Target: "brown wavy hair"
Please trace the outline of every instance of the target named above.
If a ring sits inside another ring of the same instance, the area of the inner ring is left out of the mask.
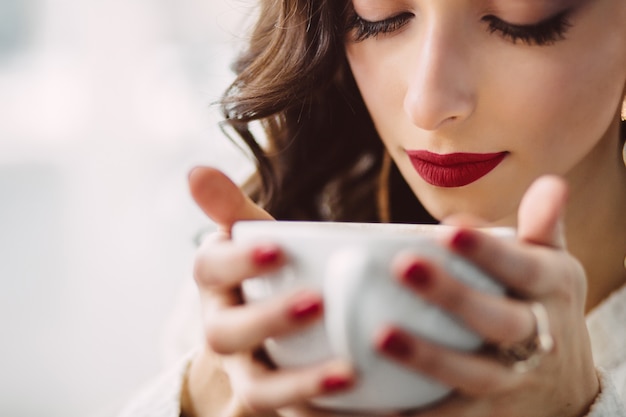
[[[350,0],[260,0],[259,17],[246,48],[233,64],[236,78],[224,94],[221,104],[224,117],[223,128],[230,137],[250,151],[257,165],[257,173],[245,188],[253,198],[278,219],[354,221],[377,222],[381,221],[434,223],[434,219],[427,213],[411,191],[388,156],[371,120],[347,63],[344,44],[352,8]],[[262,129],[262,135],[255,134],[255,125]]]

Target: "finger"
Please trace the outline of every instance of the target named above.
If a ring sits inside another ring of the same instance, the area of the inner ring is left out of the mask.
[[[348,417],[351,415],[345,411],[339,410],[335,411],[326,409],[316,408],[313,406],[306,404],[296,406],[292,407],[287,407],[280,410],[280,417]],[[354,415],[350,417],[361,417]]]
[[[481,417],[493,415],[493,405],[489,399],[477,399],[458,395],[454,395],[441,402],[436,404],[435,406],[409,414],[413,417]],[[520,408],[514,408],[511,414],[498,414],[504,416],[516,416]],[[409,415],[404,416],[408,417]]]
[[[534,318],[526,303],[501,296],[495,296],[475,289],[450,276],[443,268],[411,254],[401,254],[394,261],[392,266],[395,275],[403,284],[411,289],[418,297],[436,305],[457,317],[471,329],[489,341],[501,344],[513,344],[527,339],[535,331]]]
[[[264,340],[270,337],[277,337],[300,330],[321,318],[323,311],[322,295],[308,290],[304,290],[295,294],[274,297],[270,300],[266,300],[222,310],[208,312],[205,322],[205,331],[207,342],[213,351],[222,354],[230,354],[243,351],[251,350],[261,345]]]
[[[452,250],[466,258],[475,264],[489,275],[496,278],[508,288],[523,296],[530,297],[540,297],[558,289],[559,283],[555,276],[543,273],[541,264],[536,256],[529,256],[536,249],[531,247],[521,247],[518,243],[472,229],[458,229],[444,239],[444,244]]]
[[[236,244],[222,237],[207,238],[201,248],[197,251],[194,263],[194,278],[201,289],[231,289],[240,284],[244,279],[264,274],[277,269],[284,264],[286,260],[284,254],[277,245],[269,243],[259,243],[252,245],[246,245]]]
[[[252,360],[227,360],[225,364],[228,369],[234,391],[238,397],[251,412],[259,412],[279,409],[289,405],[302,404],[315,397],[334,394],[348,390],[354,384],[356,376],[355,372],[351,365],[341,360],[335,360],[319,365],[274,371],[260,370]]]
[[[233,224],[239,220],[269,220],[273,218],[258,206],[243,193],[238,186],[219,170],[208,167],[196,167],[189,174],[189,185],[191,194],[198,205],[221,229],[229,231]]]
[[[397,328],[389,326],[380,330],[375,337],[375,345],[378,351],[402,365],[439,381],[445,385],[457,390],[462,394],[472,397],[505,392],[513,388],[518,384],[522,374],[516,374],[509,368],[488,358],[479,356],[475,354],[458,351],[417,338]]]
[[[536,180],[526,192],[520,204],[518,214],[518,237],[524,241],[557,248],[565,248],[565,241],[562,226],[562,216],[568,195],[567,186],[563,180],[555,176],[544,176]]]

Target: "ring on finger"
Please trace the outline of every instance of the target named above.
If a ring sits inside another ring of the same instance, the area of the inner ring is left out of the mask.
[[[533,302],[529,305],[530,310],[535,322],[535,329],[532,335],[524,341],[515,344],[499,347],[498,352],[499,359],[505,363],[510,364],[512,370],[517,373],[525,373],[536,368],[540,364],[542,357],[553,349],[554,345],[554,340],[550,332],[549,319],[547,312],[543,304],[537,302]]]

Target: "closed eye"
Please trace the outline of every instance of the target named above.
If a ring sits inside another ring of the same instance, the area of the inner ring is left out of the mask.
[[[378,21],[369,21],[362,18],[355,13],[348,19],[347,31],[352,32],[353,42],[361,42],[369,38],[373,37],[375,38],[381,35],[394,33],[404,27],[414,16],[412,13],[404,12],[386,19]]]
[[[508,23],[497,17],[492,15],[485,16],[481,20],[487,23],[489,32],[498,34],[505,39],[513,43],[521,42],[528,45],[534,45],[541,46],[554,44],[556,42],[565,39],[565,35],[567,31],[571,26],[568,19],[571,10],[566,10],[542,21],[536,24],[522,25]]]

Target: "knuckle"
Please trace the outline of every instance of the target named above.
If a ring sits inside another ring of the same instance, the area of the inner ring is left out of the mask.
[[[555,293],[556,293],[556,297],[563,305],[568,306],[574,303],[576,297],[572,290],[571,284],[568,279],[562,279],[557,286]]]
[[[525,288],[536,288],[540,285],[541,277],[540,279],[541,273],[540,268],[538,262],[529,262],[524,265],[522,276],[524,282],[522,283]]]
[[[570,293],[574,295],[584,295],[587,290],[587,285],[586,272],[582,264],[577,259],[571,258],[568,263],[568,265],[565,275],[566,277],[565,281]]]
[[[232,349],[229,347],[225,337],[224,336],[215,320],[209,320],[205,325],[205,340],[207,345],[210,349],[216,353],[221,354],[227,354],[232,353]]]
[[[215,353],[224,355],[229,353],[229,349],[226,349],[226,348],[222,342],[211,334],[207,334],[205,338],[207,346]]]
[[[501,391],[501,383],[495,378],[490,374],[487,373],[483,374],[479,373],[475,375],[474,380],[467,390],[468,394],[476,396]]]
[[[193,265],[193,276],[196,283],[200,288],[219,288],[229,285],[230,269],[224,267],[229,263],[228,258],[222,249],[214,246],[199,249],[196,253]]]
[[[529,329],[527,318],[527,314],[523,311],[521,311],[521,308],[528,309],[524,306],[519,309],[518,314],[507,314],[500,318],[499,324],[500,328],[499,327],[500,334],[506,338],[505,342],[512,343],[516,343],[527,338],[533,330],[532,329],[533,325],[531,325],[531,329]]]
[[[458,313],[464,311],[467,305],[468,296],[466,296],[468,291],[463,285],[457,282],[453,282],[453,284],[448,287],[445,292],[440,295],[439,302],[442,307],[447,310],[453,313]]]
[[[416,350],[413,355],[414,355],[413,360],[419,369],[428,374],[437,374],[442,365],[442,353],[432,346],[421,344]]]
[[[586,291],[586,285],[585,272],[578,264],[574,264],[564,270],[554,271],[553,274],[558,277],[555,287],[555,295],[563,302],[568,305],[581,302],[584,298]]]
[[[212,263],[210,258],[205,251],[198,251],[196,254],[193,265],[193,276],[195,281],[197,285],[202,286],[210,284],[214,281],[212,271]]]

